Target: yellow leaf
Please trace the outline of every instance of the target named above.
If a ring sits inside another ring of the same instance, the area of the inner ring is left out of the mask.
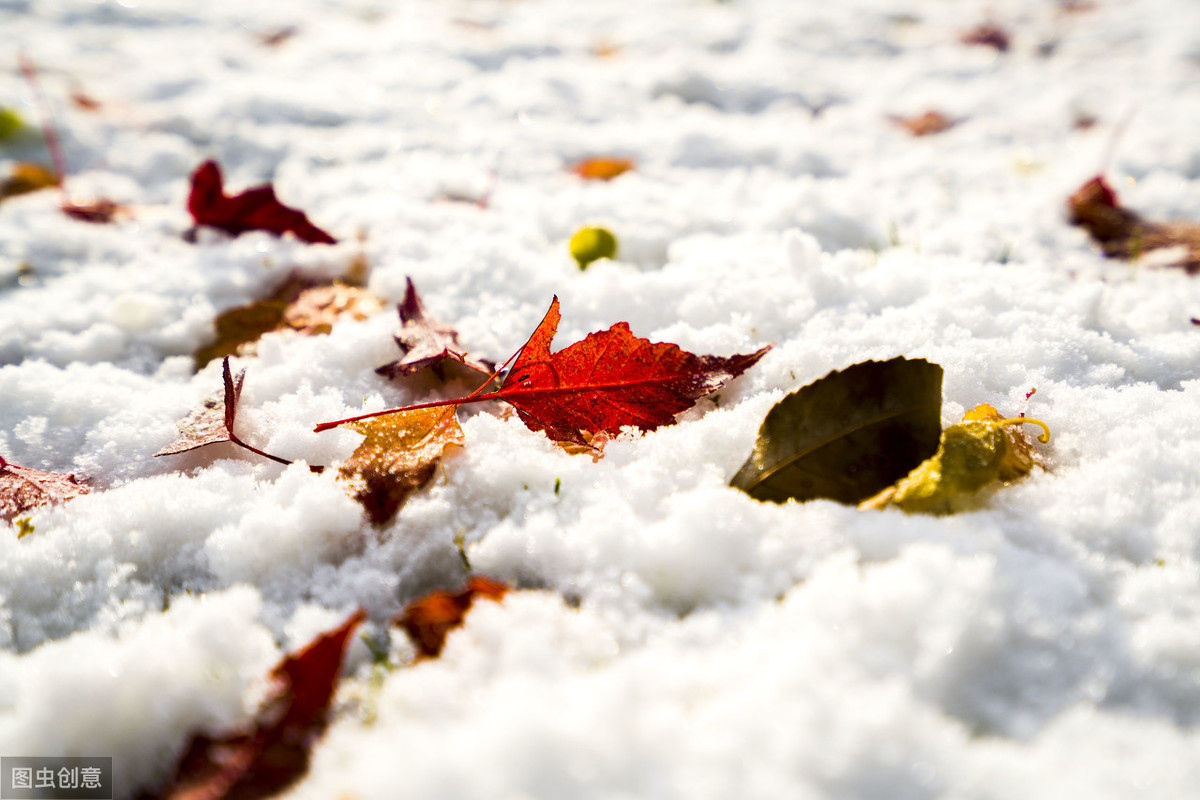
[[[454,409],[434,408],[406,411],[345,424],[366,437],[350,457],[340,468],[340,477],[348,481],[354,491],[354,496],[364,507],[374,524],[384,524],[393,516],[410,494],[425,485],[434,476],[438,462],[450,451],[466,443]]]
[[[0,201],[16,195],[24,194],[59,185],[58,180],[53,171],[41,165],[30,162],[19,162],[13,166],[10,176],[0,181]]]
[[[1049,432],[1044,423],[1034,419],[1020,418],[1005,419],[990,404],[981,404],[964,415],[964,421],[943,430],[937,453],[922,463],[894,485],[859,504],[859,509],[879,509],[894,505],[905,511],[937,514],[950,513],[970,504],[970,497],[995,481],[1007,482],[1026,475],[1035,465],[1042,466],[1041,457],[1025,434],[1015,426],[1026,422],[1039,425],[1046,431],[1039,441],[1049,441]]]

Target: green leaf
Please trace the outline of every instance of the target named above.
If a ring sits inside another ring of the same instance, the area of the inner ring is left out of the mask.
[[[760,428],[754,450],[730,483],[757,499],[778,502],[824,498],[854,505],[895,483],[937,451],[941,430],[940,420],[942,367],[924,360],[899,357],[884,362],[867,361],[836,371],[785,397],[770,410]]]

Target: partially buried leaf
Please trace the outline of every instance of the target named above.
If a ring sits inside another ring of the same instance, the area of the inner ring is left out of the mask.
[[[246,443],[238,437],[234,430],[239,402],[246,371],[241,369],[235,378],[230,374],[229,357],[223,359],[223,391],[207,398],[202,407],[192,412],[178,425],[180,433],[175,441],[155,453],[154,457],[174,455],[209,445],[228,442],[261,456],[285,465],[293,463]],[[310,466],[312,472],[320,472],[324,467]]]
[[[397,306],[402,328],[394,338],[403,355],[400,359],[378,367],[375,372],[389,378],[412,375],[425,369],[431,369],[440,380],[445,380],[445,365],[456,363],[473,371],[489,376],[495,371],[495,363],[470,356],[458,342],[457,333],[454,329],[428,317],[412,280],[408,277],[404,301]]]
[[[10,522],[23,513],[48,504],[63,502],[90,491],[87,485],[72,474],[54,473],[15,465],[0,457],[0,519]]]
[[[355,492],[354,497],[361,503],[374,524],[381,525],[389,521],[409,495],[422,487],[434,476],[438,464],[448,449],[464,446],[465,440],[453,409],[419,409],[346,424],[366,437],[340,469],[340,477],[350,482]]]
[[[245,377],[245,369],[240,370],[235,378],[231,376],[228,357],[223,361],[223,390],[207,398],[201,407],[193,411],[178,424],[179,434],[176,440],[155,453],[154,457],[178,454],[213,444],[233,441],[237,408]]]
[[[859,504],[860,509],[878,509],[893,505],[907,512],[950,513],[971,503],[973,495],[994,482],[1007,482],[1023,476],[1042,461],[1030,440],[1017,426],[1023,422],[1046,426],[1039,421],[1025,418],[1004,419],[989,404],[982,404],[966,414],[963,421],[944,430],[936,453],[895,484]],[[1048,441],[1048,429],[1040,441]]]
[[[205,162],[193,172],[188,203],[188,209],[196,224],[215,227],[235,236],[250,230],[261,230],[280,235],[291,232],[304,242],[333,244],[337,241],[326,232],[312,224],[304,213],[279,203],[271,184],[252,188],[236,195],[225,195],[222,174],[216,161]]]
[[[363,319],[382,310],[383,302],[365,289],[339,282],[327,283],[315,282],[292,275],[268,297],[221,313],[215,320],[216,340],[196,351],[197,370],[204,367],[209,361],[226,356],[245,354],[265,333],[293,330],[306,335],[328,334],[336,320],[344,315],[356,319]]]
[[[476,598],[500,602],[509,589],[505,584],[482,576],[471,577],[464,590],[454,593],[442,590],[433,592],[410,604],[401,615],[395,618],[394,624],[404,629],[418,650],[418,658],[436,658],[443,648],[447,634],[461,625],[466,614]]]
[[[752,353],[729,356],[697,356],[671,343],[655,343],[633,336],[627,323],[621,321],[607,330],[594,333],[554,354],[549,350],[560,320],[559,303],[556,296],[543,319],[519,353],[500,388],[494,392],[382,411],[316,425],[317,433],[347,422],[421,408],[503,400],[514,406],[525,425],[533,431],[544,431],[551,440],[586,445],[599,434],[615,436],[626,426],[650,432],[675,422],[675,416],[750,368],[771,348],[771,344]]]
[[[1102,248],[1106,256],[1135,260],[1149,251],[1170,248],[1178,249],[1177,257],[1167,252],[1168,263],[1184,268],[1190,275],[1200,272],[1200,225],[1184,222],[1158,223],[1147,221],[1138,214],[1121,206],[1114,191],[1100,175],[1086,183],[1070,197],[1067,204],[1071,223],[1083,227]]]
[[[587,180],[593,180],[608,181],[635,168],[635,163],[633,159],[625,157],[593,157],[578,162],[570,166],[570,171]]]
[[[0,181],[0,201],[19,195],[57,186],[60,183],[52,170],[39,164],[28,162],[19,162],[13,166],[9,176]]]
[[[942,367],[922,359],[912,360],[900,357],[885,361],[866,361],[832,373],[785,397],[770,410],[760,427],[754,450],[730,483],[757,499],[778,502],[824,498],[855,505],[896,481],[937,451],[941,425],[940,420]]]
[[[337,629],[319,636],[301,651],[284,659],[271,671],[274,692],[260,708],[251,729],[235,731],[217,739],[200,734],[194,736],[180,760],[173,780],[157,797],[166,800],[252,800],[274,796],[301,778],[308,770],[311,749],[327,727],[329,710],[340,676],[345,649],[350,636],[366,617],[366,613],[359,609]]]

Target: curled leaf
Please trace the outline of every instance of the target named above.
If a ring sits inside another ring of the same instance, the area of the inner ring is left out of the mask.
[[[240,370],[236,377],[231,376],[229,357],[225,357],[223,363],[223,391],[207,398],[201,408],[195,410],[179,423],[179,436],[175,441],[155,453],[154,457],[178,454],[209,445],[229,442],[256,454],[285,465],[291,462],[263,451],[242,441],[234,431],[238,407],[246,370]],[[322,467],[309,467],[315,472],[322,471]]]
[[[404,300],[397,306],[402,328],[395,336],[395,340],[403,355],[400,359],[376,368],[376,373],[391,378],[411,375],[429,368],[441,380],[445,379],[444,366],[449,363],[457,363],[475,372],[490,376],[496,368],[494,363],[475,358],[467,353],[458,342],[457,333],[454,329],[428,317],[412,280],[408,277]]]
[[[900,357],[885,361],[867,361],[831,373],[784,398],[769,411],[760,428],[753,452],[730,483],[759,500],[778,502],[824,498],[855,505],[895,482],[938,450],[943,368],[922,359],[912,360]]]
[[[465,439],[453,409],[420,409],[350,423],[346,425],[366,437],[340,469],[340,477],[350,482],[355,492],[354,496],[363,506],[373,523],[380,526],[390,520],[409,495],[428,483],[447,450],[463,446]]]
[[[461,625],[466,614],[477,597],[499,603],[510,588],[506,584],[481,576],[471,577],[464,590],[454,593],[442,590],[433,592],[412,603],[394,620],[394,624],[404,629],[418,650],[418,658],[436,658],[442,650],[448,633]]]
[[[1170,262],[1183,268],[1190,274],[1200,273],[1200,225],[1184,222],[1158,223],[1147,221],[1138,214],[1120,205],[1115,193],[1103,177],[1097,176],[1086,183],[1069,198],[1067,204],[1071,223],[1084,228],[1101,247],[1106,256],[1135,260],[1149,251],[1176,247],[1181,252]]]
[[[1044,424],[1037,420],[1022,418],[1004,419],[987,403],[967,412],[963,422],[944,429],[937,453],[895,484],[858,505],[862,509],[877,509],[895,505],[905,511],[937,514],[950,513],[969,503],[971,497],[990,484],[1010,481],[1023,476],[1042,461],[1026,435],[1018,429],[1021,423],[1037,424],[1047,430],[1039,440],[1047,441],[1050,435]]]

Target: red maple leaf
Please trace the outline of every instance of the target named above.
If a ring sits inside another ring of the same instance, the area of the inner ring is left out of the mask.
[[[479,597],[499,602],[510,588],[506,584],[484,577],[476,576],[470,579],[466,588],[456,593],[441,590],[432,592],[408,605],[403,613],[394,618],[393,623],[404,629],[419,651],[418,658],[435,658],[440,654],[448,633],[461,625],[475,598]]]
[[[394,338],[403,355],[401,359],[386,364],[376,369],[376,373],[390,378],[412,375],[424,369],[431,369],[440,380],[445,380],[444,367],[447,362],[455,362],[485,375],[491,375],[495,367],[494,363],[474,358],[465,351],[458,342],[457,331],[428,317],[412,282],[408,277],[404,301],[397,307],[402,326],[400,331]]]
[[[452,400],[414,405],[321,424],[314,429],[319,432],[347,422],[396,411],[501,399],[513,405],[526,426],[535,431],[544,431],[553,440],[584,445],[597,434],[616,435],[626,425],[646,432],[674,423],[674,417],[752,366],[770,349],[770,345],[752,353],[726,357],[694,355],[670,343],[655,343],[633,336],[627,323],[619,322],[606,331],[594,333],[554,354],[549,350],[560,320],[558,297],[519,354],[499,390]]]
[[[347,640],[367,615],[360,608],[335,630],[320,635],[301,651],[282,660],[273,670],[274,692],[260,708],[250,731],[240,730],[218,739],[199,734],[194,737],[179,762],[174,779],[158,796],[164,800],[248,800],[272,796],[284,790],[307,772],[311,748],[324,732],[330,705],[335,693]]]
[[[250,230],[263,230],[279,235],[291,232],[304,242],[334,244],[337,240],[311,223],[303,212],[286,206],[279,202],[270,184],[252,188],[232,197],[224,193],[222,175],[217,162],[210,160],[200,165],[191,176],[191,189],[188,201],[188,209],[196,224],[215,227],[235,236]]]
[[[88,486],[71,474],[61,474],[23,467],[10,463],[0,456],[0,519],[10,522],[20,514],[44,505],[65,501],[89,492]]]

